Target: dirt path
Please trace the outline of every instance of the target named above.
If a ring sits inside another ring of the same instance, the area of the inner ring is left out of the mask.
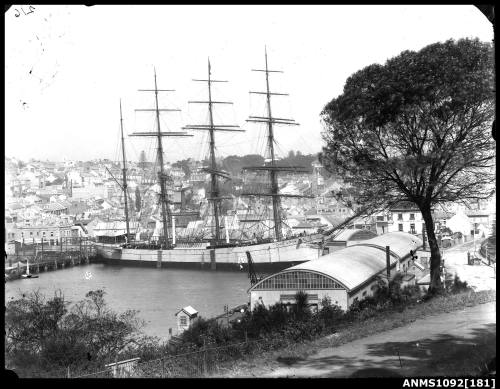
[[[474,243],[471,241],[443,250],[443,257],[445,261],[445,267],[447,273],[457,274],[461,280],[465,280],[475,291],[486,290],[496,290],[496,273],[492,266],[489,266],[484,264],[471,266],[467,264],[467,254],[468,250],[472,254],[474,250]],[[476,244],[476,249],[479,250],[480,243],[479,240]]]
[[[423,376],[450,375],[459,376],[476,368],[480,368],[496,354],[496,301],[453,312],[441,314],[418,320],[408,325],[354,341],[336,348],[326,348],[304,360],[298,361],[290,366],[279,368],[260,377],[338,377],[363,376],[396,375],[403,376]]]

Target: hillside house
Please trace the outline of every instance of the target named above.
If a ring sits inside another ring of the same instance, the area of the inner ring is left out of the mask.
[[[198,312],[192,306],[187,306],[178,311],[175,315],[177,319],[177,328],[178,334],[180,334],[190,327],[195,320],[198,316]]]

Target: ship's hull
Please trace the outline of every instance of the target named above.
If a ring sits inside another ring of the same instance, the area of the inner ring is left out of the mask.
[[[247,262],[246,251],[250,252],[253,263],[261,270],[280,270],[304,262],[316,259],[322,254],[321,250],[308,244],[313,237],[305,237],[279,242],[216,248],[212,249],[202,246],[194,247],[178,247],[168,250],[141,249],[135,248],[123,248],[118,245],[95,243],[97,258],[105,263],[115,263],[131,265],[147,265],[159,267],[180,267],[184,268],[241,270],[247,268]]]

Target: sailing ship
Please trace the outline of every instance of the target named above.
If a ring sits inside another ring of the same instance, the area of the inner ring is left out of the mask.
[[[21,278],[25,279],[30,278],[38,278],[38,275],[30,274],[29,265],[29,260],[27,260],[26,267],[26,273],[21,275]]]
[[[278,166],[274,148],[274,126],[279,125],[298,125],[294,120],[273,117],[271,107],[271,97],[287,94],[272,92],[269,85],[269,77],[271,73],[280,71],[268,69],[267,49],[265,55],[265,68],[251,70],[265,73],[266,87],[265,91],[250,91],[266,98],[267,116],[250,116],[247,122],[265,124],[267,128],[267,153],[269,157],[262,166],[247,166],[244,170],[268,173],[270,191],[262,193],[255,192],[245,192],[240,196],[251,197],[267,197],[272,199],[272,223],[268,223],[274,231],[272,238],[258,240],[253,237],[230,242],[228,231],[227,218],[222,217],[220,203],[228,197],[221,196],[219,179],[230,179],[230,174],[217,166],[215,154],[215,135],[217,131],[234,132],[244,131],[236,125],[219,124],[214,122],[214,107],[219,104],[232,104],[231,102],[214,100],[212,96],[212,84],[225,81],[212,79],[210,60],[208,60],[208,78],[192,80],[206,83],[208,90],[208,100],[189,102],[195,104],[206,104],[208,108],[208,123],[197,125],[187,125],[180,131],[162,131],[160,127],[160,111],[177,111],[173,109],[158,109],[158,93],[173,91],[165,89],[158,89],[156,79],[156,70],[154,74],[154,89],[141,90],[155,93],[155,108],[150,110],[156,113],[156,131],[133,133],[129,136],[144,136],[155,137],[157,141],[158,179],[163,233],[156,245],[139,241],[131,242],[127,201],[126,163],[120,102],[120,114],[123,166],[123,182],[121,186],[124,192],[127,243],[113,243],[98,241],[95,245],[98,256],[106,262],[146,263],[155,264],[159,267],[176,265],[201,267],[239,269],[247,266],[247,251],[254,262],[261,269],[279,270],[307,261],[317,259],[322,253],[321,247],[317,243],[324,237],[320,234],[288,238],[283,232],[283,218],[281,208],[281,197],[305,197],[300,195],[284,194],[279,193],[278,176],[279,172],[306,172],[303,167],[286,167]],[[203,170],[210,175],[209,201],[211,213],[211,237],[203,241],[178,243],[176,239],[175,217],[179,215],[171,212],[167,192],[167,177],[164,170],[163,137],[183,137],[192,136],[184,130],[208,131],[210,152],[209,159],[209,166]],[[221,230],[225,229],[225,240],[222,236]]]

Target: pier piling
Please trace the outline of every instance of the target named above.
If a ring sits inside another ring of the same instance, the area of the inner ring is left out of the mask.
[[[157,255],[157,262],[156,266],[157,268],[161,268],[162,266],[162,251],[160,250],[158,250]]]
[[[210,256],[211,266],[211,270],[216,270],[216,259],[215,250],[213,249],[211,250],[210,251]]]

